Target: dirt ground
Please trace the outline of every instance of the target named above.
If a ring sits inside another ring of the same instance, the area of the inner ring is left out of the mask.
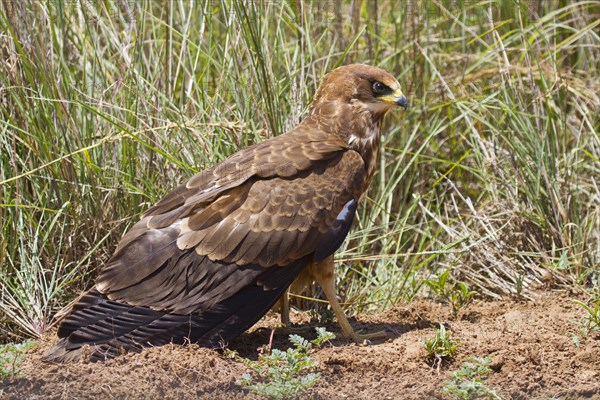
[[[585,312],[571,300],[579,296],[567,292],[555,291],[539,294],[534,302],[514,301],[475,302],[463,309],[457,319],[451,319],[448,307],[423,299],[400,305],[382,314],[361,316],[352,320],[354,327],[365,331],[386,330],[390,338],[365,345],[338,339],[314,353],[321,377],[317,384],[299,398],[316,399],[441,399],[450,398],[442,392],[443,385],[469,356],[492,356],[492,371],[485,384],[503,399],[600,399],[600,337],[580,337],[578,342],[572,337],[580,331],[574,321],[582,321]],[[0,392],[2,398],[53,399],[262,399],[234,384],[247,369],[244,365],[224,356],[219,352],[194,346],[167,346],[149,349],[139,354],[128,354],[105,363],[60,365],[43,363],[40,358],[56,339],[51,336],[28,353],[21,369],[21,377],[3,382]],[[443,323],[460,344],[454,358],[443,363],[439,371],[432,367],[420,339],[433,335],[432,323]],[[230,344],[242,356],[256,359],[258,348],[269,342],[271,330],[266,327],[278,320],[277,314],[269,313],[253,330]],[[274,348],[284,349],[290,346],[285,333],[275,333]],[[295,313],[292,320],[299,321],[308,319],[306,313]],[[337,324],[331,324],[327,330],[338,332]]]

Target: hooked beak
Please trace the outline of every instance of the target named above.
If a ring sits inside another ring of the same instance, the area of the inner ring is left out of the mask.
[[[379,97],[379,99],[385,103],[399,106],[405,108],[409,105],[407,99],[400,89],[396,89],[393,93],[383,96]]]

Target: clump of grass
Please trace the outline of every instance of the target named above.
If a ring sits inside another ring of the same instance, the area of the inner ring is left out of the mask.
[[[282,399],[297,396],[316,384],[321,376],[318,372],[310,372],[318,365],[310,356],[316,348],[321,347],[327,342],[335,338],[334,334],[326,331],[325,328],[316,328],[318,336],[314,340],[309,341],[297,335],[290,335],[289,340],[295,346],[284,351],[273,348],[269,353],[260,354],[258,360],[254,361],[238,357],[238,359],[250,368],[253,372],[244,374],[236,383],[254,392],[273,399]]]
[[[458,347],[458,343],[453,339],[450,332],[446,330],[445,326],[443,324],[439,324],[439,328],[434,328],[434,336],[430,338],[421,340],[428,354],[428,357],[433,360],[433,365],[439,372],[439,370],[444,359],[452,358]]]
[[[450,271],[448,268],[438,276],[437,279],[429,279],[425,281],[425,284],[434,292],[437,297],[451,305],[451,313],[454,318],[457,316],[459,311],[465,306],[472,301],[472,296],[477,293],[474,291],[469,291],[467,285],[462,282],[455,282],[451,283],[447,280],[450,275]]]
[[[578,300],[574,300],[574,302],[582,307],[587,313],[584,318],[583,322],[579,322],[578,324],[582,333],[584,336],[595,335],[600,335],[600,299],[597,299],[591,303],[593,305],[589,305],[583,302]]]
[[[34,347],[37,344],[29,339],[18,344],[11,343],[0,345],[0,380],[17,377],[21,373],[18,366],[24,361],[24,353],[28,350]]]
[[[10,319],[11,329],[5,329],[16,340],[26,337],[41,337],[51,325],[53,315],[52,311],[61,306],[65,298],[66,287],[85,277],[86,273],[85,266],[93,252],[102,244],[102,240],[77,262],[65,265],[63,259],[49,255],[46,250],[52,246],[66,246],[64,233],[66,208],[70,207],[68,203],[56,211],[44,210],[32,211],[22,208],[14,209],[15,222],[19,228],[18,247],[9,251],[20,258],[8,257],[8,263],[0,272],[0,310]]]
[[[445,382],[443,392],[455,399],[463,400],[480,399],[486,398],[489,399],[500,399],[496,392],[485,385],[485,381],[492,371],[489,367],[492,361],[490,357],[469,357],[469,361],[463,362],[459,370],[452,372],[453,380]]]

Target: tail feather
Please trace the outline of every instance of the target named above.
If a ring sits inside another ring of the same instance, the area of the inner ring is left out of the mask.
[[[181,344],[188,343],[197,343],[205,347],[216,348],[220,347],[229,340],[237,337],[257,322],[273,305],[307,263],[301,260],[293,264],[283,267],[271,267],[277,270],[267,271],[253,284],[244,287],[233,295],[205,311],[183,315],[154,310],[147,307],[129,305],[111,300],[106,296],[95,289],[91,290],[74,305],[70,315],[64,319],[58,331],[60,341],[44,357],[45,361],[58,362],[70,362],[85,359],[92,361],[101,361],[118,356],[124,352],[138,352],[147,347],[159,346],[169,343]]]

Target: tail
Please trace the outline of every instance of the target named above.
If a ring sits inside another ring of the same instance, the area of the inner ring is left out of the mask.
[[[59,341],[43,358],[48,362],[103,361],[127,352],[140,352],[143,348],[173,343],[177,344],[196,343],[209,348],[219,348],[251,327],[273,306],[296,276],[307,264],[306,260],[299,260],[285,267],[270,267],[252,284],[244,287],[232,296],[207,310],[184,315],[154,310],[148,307],[134,306],[111,300],[94,288],[82,296],[62,322],[58,330]]]

